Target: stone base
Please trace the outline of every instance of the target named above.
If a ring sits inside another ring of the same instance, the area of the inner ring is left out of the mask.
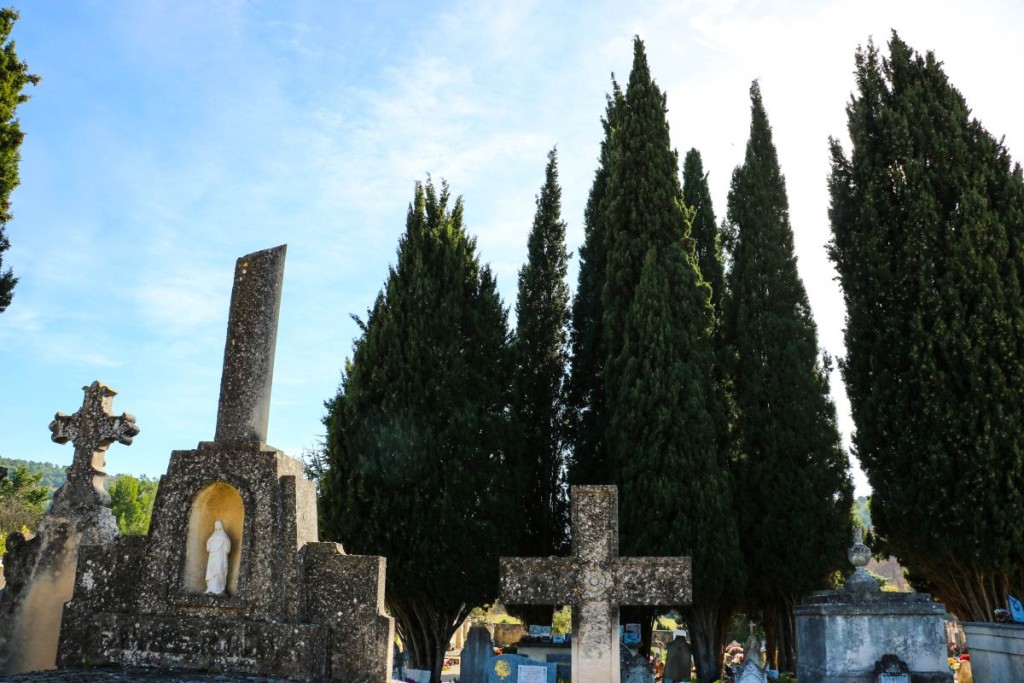
[[[971,622],[962,622],[970,654],[971,667],[975,680],[983,683],[991,681],[1024,681],[1024,625]]]
[[[65,614],[66,629],[73,629],[80,637],[88,633],[88,641],[75,643],[81,647],[62,649],[60,667],[101,666],[191,667],[199,670],[269,675],[308,680],[325,678],[327,674],[327,648],[329,629],[323,625],[247,622],[230,619],[188,618],[175,616],[107,613],[103,614]],[[87,623],[69,623],[77,619]]]
[[[912,683],[952,683],[953,677],[947,663],[943,605],[932,601],[930,595],[880,592],[856,593],[842,591],[823,591],[812,595],[793,610],[796,619],[798,652],[797,679],[802,683],[861,683],[872,680],[874,664],[886,654],[892,654],[908,664]]]

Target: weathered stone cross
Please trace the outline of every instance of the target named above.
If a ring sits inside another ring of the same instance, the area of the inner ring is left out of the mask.
[[[618,524],[617,489],[613,486],[572,486],[571,490],[573,543],[573,556],[568,558],[502,558],[500,568],[501,599],[508,604],[570,604],[572,608],[573,630],[572,653],[572,678],[574,683],[618,683],[620,675],[619,640],[619,605],[683,605],[691,602],[691,562],[689,557],[662,557],[622,558],[618,556]]]
[[[49,426],[52,441],[61,444],[71,441],[76,446],[73,461],[67,472],[67,480],[55,496],[54,513],[64,515],[74,508],[91,505],[110,506],[110,498],[105,489],[105,452],[114,441],[128,446],[140,430],[133,415],[125,413],[115,417],[112,412],[112,402],[116,392],[101,382],[95,380],[89,387],[83,387],[85,394],[82,407],[71,416],[58,411]]]
[[[266,442],[269,418],[270,400],[286,250],[286,244],[240,257],[237,261],[230,307],[215,438],[215,442]]]

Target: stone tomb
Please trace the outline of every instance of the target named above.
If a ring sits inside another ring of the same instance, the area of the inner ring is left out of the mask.
[[[215,439],[192,450],[173,451],[166,475],[162,476],[147,537],[120,537],[113,544],[84,548],[80,555],[73,600],[65,607],[58,662],[61,667],[108,665],[169,666],[310,679],[329,678],[354,683],[380,683],[390,677],[394,622],[383,613],[385,558],[346,555],[339,544],[318,542],[315,485],[303,477],[303,463],[265,444],[285,253],[284,246],[244,256],[236,264]],[[218,520],[231,541],[225,591],[220,595],[206,593],[207,542]]]
[[[856,569],[843,590],[819,591],[804,599],[794,610],[798,651],[797,676],[800,683],[850,683],[875,680],[875,665],[887,655],[897,658],[907,665],[911,683],[952,683],[953,677],[947,663],[945,621],[945,607],[924,593],[900,593],[882,592],[864,568],[871,555],[870,549],[863,544],[859,528],[848,557]]]
[[[613,486],[572,486],[571,491],[572,519],[572,557],[528,558],[502,558],[500,569],[501,600],[507,604],[571,604],[573,623],[572,656],[572,678],[574,683],[620,683],[619,622],[619,605],[671,606],[689,604],[691,599],[691,558],[650,557],[624,558],[618,556],[617,488]]]

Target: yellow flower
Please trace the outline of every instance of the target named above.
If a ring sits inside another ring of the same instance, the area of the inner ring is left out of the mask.
[[[509,677],[511,673],[511,668],[507,661],[503,660],[500,660],[495,663],[495,672],[500,678],[504,679]]]

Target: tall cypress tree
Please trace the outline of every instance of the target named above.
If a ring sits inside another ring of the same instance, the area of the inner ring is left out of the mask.
[[[602,295],[606,279],[605,202],[611,153],[611,138],[615,125],[615,113],[622,99],[621,90],[613,78],[613,93],[608,96],[605,116],[602,121],[605,135],[601,145],[599,163],[584,212],[585,240],[579,251],[580,262],[577,285],[571,313],[570,346],[571,353],[570,368],[565,389],[566,394],[568,441],[571,445],[568,482],[575,485],[606,484],[613,480],[608,464],[605,439],[606,423],[606,403],[604,385],[605,352]]]
[[[737,431],[743,461],[738,470],[740,522],[748,574],[748,593],[753,604],[764,612],[770,643],[778,647],[781,668],[794,668],[795,642],[791,610],[801,595],[825,584],[830,573],[845,565],[845,552],[850,543],[852,486],[836,423],[835,408],[828,394],[828,363],[820,355],[815,327],[805,289],[798,273],[785,186],[758,84],[751,86],[752,120],[744,163],[734,171],[728,201],[728,217],[735,233],[725,310],[725,336],[730,346],[733,365],[731,375],[738,414]]]
[[[565,412],[562,397],[562,383],[567,357],[567,329],[569,296],[566,280],[568,256],[565,245],[566,226],[561,217],[561,189],[558,182],[557,154],[554,148],[550,153],[531,231],[528,240],[528,260],[519,273],[517,308],[517,329],[514,340],[516,364],[513,418],[522,435],[520,452],[525,484],[520,505],[524,515],[521,556],[547,556],[560,554],[565,548],[568,517],[564,465]]]
[[[638,555],[691,554],[695,569],[694,604],[683,610],[693,641],[700,681],[710,681],[717,677],[722,596],[739,588],[742,572],[731,502],[731,482],[724,458],[727,429],[711,340],[713,321],[709,289],[699,273],[690,232],[691,212],[683,205],[677,157],[670,144],[665,98],[651,78],[642,41],[635,39],[633,64],[627,90],[615,109],[604,211],[607,272],[603,291],[606,407],[609,427],[606,437],[611,474],[620,491],[620,545],[624,553]],[[686,444],[674,442],[684,432]],[[687,522],[677,515],[684,509]]]
[[[8,40],[19,13],[12,8],[2,8],[0,12],[0,43],[5,43],[0,51],[0,312],[4,312],[11,302],[17,279],[10,268],[3,270],[3,255],[10,245],[6,233],[6,226],[12,218],[10,211],[11,194],[20,182],[18,165],[20,161],[20,146],[24,136],[16,116],[17,106],[29,98],[22,92],[26,84],[37,84],[40,77],[28,73],[28,65],[15,54],[15,42]]]
[[[706,174],[703,169],[701,155],[697,149],[692,149],[685,155],[683,177],[683,198],[685,205],[694,211],[691,232],[695,244],[696,260],[703,278],[710,286],[713,306],[716,315],[721,317],[721,305],[725,284],[722,244],[721,237],[714,212]]]
[[[327,405],[327,470],[321,480],[321,506],[325,537],[343,542],[347,551],[388,557],[386,601],[415,667],[432,670],[432,683],[438,683],[448,639],[473,606],[489,602],[497,593],[498,559],[515,540],[506,512],[517,507],[513,489],[506,485],[506,448],[510,440],[512,364],[506,315],[489,268],[479,264],[474,241],[463,230],[461,199],[449,209],[447,185],[438,192],[431,182],[417,186],[394,267],[362,326],[338,393]]]
[[[648,251],[625,330],[623,378],[610,430],[610,445],[620,450],[620,537],[624,555],[691,555],[693,564],[693,604],[681,609],[691,635],[699,681],[707,683],[718,678],[720,662],[723,608],[743,585],[743,566],[733,505],[732,476],[724,456],[727,452],[726,406],[721,385],[713,381],[716,354],[712,339],[714,320],[708,285],[702,281],[695,262],[692,239],[685,237]]]
[[[636,37],[631,73],[621,107],[617,108],[611,146],[611,157],[605,201],[606,278],[602,295],[606,363],[605,370],[606,395],[610,397],[619,394],[618,379],[625,361],[622,357],[626,319],[634,298],[647,252],[654,247],[661,247],[681,238],[689,228],[689,218],[682,208],[677,156],[671,146],[665,97],[654,82],[649,70],[643,42]],[[610,453],[613,462],[616,454]]]
[[[839,273],[847,308],[845,378],[856,428],[853,443],[873,489],[872,518],[885,550],[897,556],[918,585],[934,592],[960,619],[991,621],[993,608],[1005,606],[1006,595],[1024,593],[1024,403],[1024,292],[1024,186],[1020,166],[1012,165],[1008,150],[980,125],[931,52],[921,57],[893,32],[887,59],[871,44],[856,53],[857,91],[848,107],[851,156],[832,140],[830,255]]]

